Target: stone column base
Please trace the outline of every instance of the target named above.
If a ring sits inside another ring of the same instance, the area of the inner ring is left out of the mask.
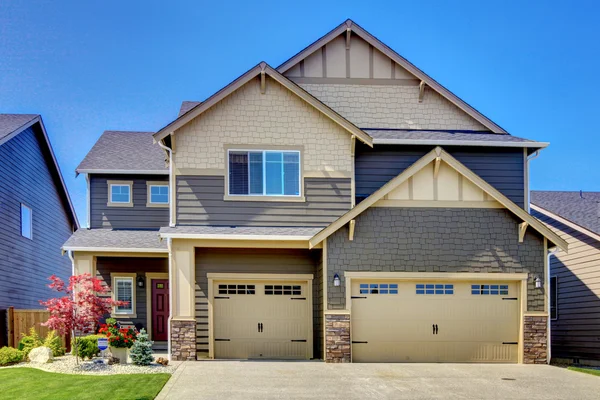
[[[351,357],[350,324],[350,314],[337,314],[325,313],[325,339],[326,343],[325,354],[325,361],[328,363],[351,363]]]
[[[171,320],[171,359],[174,361],[190,361],[196,359],[196,321],[187,321]]]
[[[523,349],[524,353],[523,360],[524,364],[543,364],[547,363],[547,330],[548,324],[547,316],[524,316],[524,326]]]

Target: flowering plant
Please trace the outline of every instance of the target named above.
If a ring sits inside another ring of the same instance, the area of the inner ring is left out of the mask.
[[[117,348],[131,348],[136,339],[136,333],[133,329],[129,328],[120,328],[117,324],[116,320],[112,318],[106,319],[106,324],[102,324],[98,333],[106,335],[110,346]]]

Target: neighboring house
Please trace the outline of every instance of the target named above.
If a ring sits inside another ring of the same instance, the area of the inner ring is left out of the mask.
[[[531,204],[532,214],[542,221],[569,244],[569,252],[559,251],[550,255],[551,327],[551,354],[553,360],[565,359],[570,362],[595,363],[600,362],[600,275],[600,192],[531,191]]]
[[[20,309],[36,309],[41,308],[39,301],[53,297],[53,292],[46,286],[51,282],[47,279],[53,274],[67,280],[71,274],[71,263],[67,256],[61,254],[61,246],[78,227],[77,219],[40,115],[10,114],[0,114],[0,275],[0,309],[5,309],[11,306]]]
[[[132,302],[113,311],[115,317],[147,327],[153,340],[167,340],[172,359],[229,358],[325,359],[329,362],[546,362],[548,303],[547,251],[558,246],[566,250],[566,242],[528,213],[528,156],[548,145],[512,136],[353,22],[348,20],[275,69],[262,62],[204,101],[183,103],[178,118],[155,133],[105,132],[77,169],[89,181],[88,204],[90,229],[77,231],[63,246],[74,255],[76,273],[90,272],[104,279],[116,299]]]

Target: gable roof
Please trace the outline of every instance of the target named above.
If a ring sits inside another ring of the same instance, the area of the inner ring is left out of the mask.
[[[279,66],[277,70],[283,74],[299,62],[329,42],[348,30],[354,33],[408,71],[416,77],[467,114],[495,133],[504,134],[508,134],[505,130],[440,84],[428,75],[386,45],[361,27],[352,20],[348,19],[337,27]]]
[[[183,101],[180,108],[178,115],[178,119],[180,117],[198,105],[202,103],[203,102],[197,101]]]
[[[76,169],[76,173],[90,173],[163,174],[168,174],[168,169],[165,159],[165,153],[160,147],[154,144],[152,132],[110,131],[105,131],[91,149]]]
[[[513,202],[504,195],[465,166],[448,153],[438,146],[417,161],[397,176],[391,180],[364,200],[313,237],[309,241],[311,248],[320,243],[343,226],[348,223],[400,185],[426,166],[438,158],[450,166],[477,186],[534,229],[547,238],[553,243],[562,249],[566,251],[568,247],[566,242],[542,223]]]
[[[44,146],[52,162],[49,166],[51,174],[55,175],[59,184],[57,189],[63,200],[73,225],[75,229],[79,229],[79,222],[66,185],[43,123],[41,116],[36,114],[0,114],[0,146],[24,131],[29,128],[35,126],[39,128],[40,136],[44,139],[39,141],[42,146]]]
[[[263,72],[267,75],[321,112],[350,133],[366,144],[372,147],[372,139],[368,134],[361,130],[349,121],[274,69],[264,62],[261,62],[225,87],[172,122],[158,131],[154,136],[155,141],[161,140],[203,113],[207,110]]]
[[[595,233],[600,235],[600,192],[566,191],[530,191],[531,204],[536,206],[559,216],[577,225]]]

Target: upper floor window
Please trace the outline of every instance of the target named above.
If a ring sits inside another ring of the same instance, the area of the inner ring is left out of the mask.
[[[300,183],[301,179],[300,151],[269,151],[255,150],[247,151],[229,150],[228,155],[229,179],[229,195],[272,196],[292,196],[299,197],[301,193]]]
[[[32,239],[32,209],[29,207],[21,203],[21,235],[29,239]]]
[[[169,187],[168,183],[164,182],[147,182],[147,206],[151,207],[155,207],[168,206],[169,202]]]
[[[108,206],[133,207],[132,195],[132,191],[133,181],[108,181],[109,193]]]

